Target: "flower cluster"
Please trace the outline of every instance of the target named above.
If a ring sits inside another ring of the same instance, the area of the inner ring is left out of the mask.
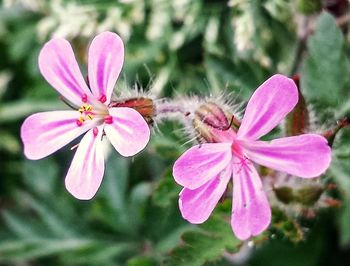
[[[202,223],[207,219],[226,190],[232,177],[233,183],[233,200],[231,224],[233,231],[238,238],[243,240],[259,234],[269,226],[271,219],[271,211],[266,193],[253,162],[291,175],[307,178],[320,176],[329,166],[331,159],[331,150],[325,138],[319,135],[307,134],[266,141],[259,140],[279,124],[298,102],[298,90],[293,80],[281,75],[275,75],[262,84],[255,92],[248,103],[242,120],[213,102],[206,102],[191,113],[181,109],[191,121],[190,123],[204,142],[187,150],[174,164],[173,173],[176,182],[184,187],[180,194],[179,205],[183,217],[191,223]],[[22,125],[21,134],[26,157],[34,160],[46,157],[85,133],[78,146],[65,180],[67,190],[78,199],[91,199],[99,188],[104,174],[104,155],[102,145],[103,140],[107,138],[118,152],[125,157],[135,155],[145,148],[149,140],[150,134],[149,124],[153,123],[153,117],[159,115],[163,120],[172,108],[157,109],[152,99],[144,98],[112,99],[113,89],[123,65],[124,55],[124,44],[116,33],[104,32],[95,37],[90,46],[88,54],[88,82],[84,80],[70,44],[64,39],[51,39],[42,49],[39,56],[39,67],[42,74],[52,87],[57,90],[73,110],[37,113],[27,118]]]

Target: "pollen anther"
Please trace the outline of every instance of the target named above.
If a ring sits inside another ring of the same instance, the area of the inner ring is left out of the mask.
[[[76,120],[77,127],[78,125],[79,127],[82,126],[83,123],[79,120]]]
[[[101,103],[105,103],[107,99],[105,95],[102,95],[99,99],[99,100]]]
[[[82,98],[82,102],[86,103],[87,101],[87,95],[85,94],[83,94]]]
[[[89,112],[91,112],[93,109],[91,105],[87,104],[83,104],[78,110],[80,113]]]
[[[114,123],[113,122],[113,120],[112,116],[109,115],[105,116],[105,117],[104,121],[105,119],[105,123],[110,124]]]
[[[80,126],[88,119],[91,120],[93,120],[94,117],[93,108],[91,105],[87,104],[83,104],[78,110],[79,111],[81,115],[77,121],[77,125]]]
[[[93,128],[93,134],[96,138],[98,134],[98,132],[99,132],[97,127]]]

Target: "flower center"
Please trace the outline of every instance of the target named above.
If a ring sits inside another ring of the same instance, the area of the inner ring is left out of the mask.
[[[84,103],[78,110],[80,113],[81,114],[79,118],[76,122],[78,126],[82,126],[85,121],[88,120],[93,120],[95,113],[94,114],[92,105]]]
[[[243,151],[241,147],[237,141],[234,141],[231,146],[231,148],[232,154],[240,158],[244,157],[244,155]]]
[[[98,125],[103,123],[103,121],[108,124],[110,124],[113,122],[113,118],[109,115],[108,108],[104,103],[107,100],[105,95],[102,95],[99,100],[93,98],[89,99],[88,98],[86,94],[85,93],[82,97],[82,104],[78,110],[80,114],[79,118],[76,121],[77,126],[82,126],[86,121],[97,120],[94,124]]]
[[[248,157],[245,155],[243,150],[240,144],[236,141],[235,140],[231,146],[231,150],[234,157],[234,164],[240,165],[239,166],[239,167],[236,174],[239,174],[241,171],[243,167],[247,167],[248,164],[252,164],[251,163]]]

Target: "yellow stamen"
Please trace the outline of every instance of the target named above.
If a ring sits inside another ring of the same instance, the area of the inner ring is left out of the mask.
[[[81,115],[77,121],[81,124],[80,125],[88,119],[91,120],[93,120],[94,117],[93,108],[91,105],[84,103],[86,104],[81,105],[79,109],[78,110],[81,114]]]
[[[85,112],[89,112],[93,110],[92,106],[88,104],[84,104],[77,110],[81,113]]]

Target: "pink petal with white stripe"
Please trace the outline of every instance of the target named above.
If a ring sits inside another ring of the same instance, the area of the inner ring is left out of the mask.
[[[231,166],[229,166],[225,169],[214,178],[205,184],[198,188],[193,190],[186,188],[183,189],[180,194],[179,203],[180,210],[183,218],[194,224],[202,223],[207,220],[210,215],[225,191],[228,183],[232,174]]]
[[[104,97],[107,104],[110,102],[111,97],[114,87],[123,65],[124,59],[124,47],[123,42],[120,37],[116,34],[111,32],[105,32],[96,36],[93,40],[90,46],[89,51],[88,65],[89,81],[90,86],[95,97],[99,98]]]
[[[80,142],[69,169],[65,181],[66,189],[75,197],[82,200],[90,200],[96,193],[101,184],[104,172],[104,159],[102,142],[101,138],[103,130],[102,126],[92,129],[86,133]]]
[[[24,153],[27,158],[34,160],[43,158],[58,150],[91,128],[93,125],[89,120],[81,126],[77,126],[76,122],[80,115],[79,111],[52,111],[50,112],[43,112],[32,115],[27,118],[22,125],[21,130],[21,136],[24,146]]]
[[[330,164],[331,160],[331,150],[327,143],[327,140],[321,136],[313,134],[305,134],[303,135],[276,139],[269,142],[259,141],[242,143],[246,154],[249,158],[259,164],[300,177],[310,178],[319,176],[326,171]]]
[[[135,110],[131,108],[121,107],[116,108],[110,108],[109,113],[112,119],[111,123],[105,123],[104,129],[107,136],[109,140],[117,151],[123,156],[127,157],[132,156],[138,153],[143,150],[146,146],[149,140],[150,136],[150,130],[148,125],[140,114]]]
[[[242,139],[255,140],[268,133],[279,124],[286,115],[294,108],[298,101],[298,90],[293,80],[281,75],[277,74],[265,81],[254,93],[250,99],[246,108],[242,123],[238,131],[237,136],[238,139]]]
[[[72,48],[68,41],[58,38],[57,39],[53,39],[46,43],[42,49],[39,56],[39,67],[42,74],[52,87],[53,87],[66,99],[78,106],[82,105],[82,98],[85,94],[89,98],[91,94],[81,73],[73,52]]]
[[[202,186],[210,180],[214,178],[227,167],[231,160],[232,156],[230,143],[205,143],[207,144],[197,145],[190,148],[177,159],[173,167],[173,175],[177,183],[191,190],[196,189]]]
[[[234,163],[233,177],[234,183],[232,212],[231,223],[232,229],[237,238],[241,240],[245,240],[252,236],[258,235],[262,232],[269,226],[271,219],[271,211],[266,194],[263,189],[262,183],[256,170],[252,163],[246,160],[239,162],[237,158]]]

